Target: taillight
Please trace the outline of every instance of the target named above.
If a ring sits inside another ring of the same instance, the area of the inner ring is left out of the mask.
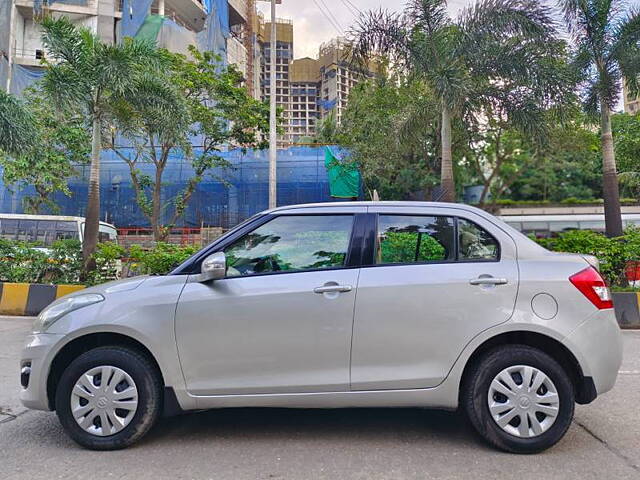
[[[599,309],[608,309],[613,308],[613,304],[611,294],[603,279],[599,273],[594,267],[591,266],[573,275],[569,279],[574,286],[582,293]]]

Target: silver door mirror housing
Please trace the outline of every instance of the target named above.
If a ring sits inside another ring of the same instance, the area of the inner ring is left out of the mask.
[[[217,252],[210,255],[204,259],[201,265],[201,272],[197,278],[197,282],[205,282],[224,278],[226,274],[226,257],[224,252]]]

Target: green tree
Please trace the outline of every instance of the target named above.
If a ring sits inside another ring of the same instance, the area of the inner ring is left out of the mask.
[[[79,115],[60,115],[46,98],[36,89],[27,90],[25,107],[36,120],[31,144],[27,144],[30,148],[22,151],[19,155],[0,155],[0,163],[3,168],[3,178],[5,185],[18,184],[22,187],[33,186],[36,195],[24,197],[24,209],[26,213],[36,214],[43,213],[43,206],[55,213],[59,213],[59,208],[51,198],[52,194],[58,191],[70,196],[67,179],[75,173],[74,165],[85,161],[90,151],[90,138],[83,118]]]
[[[0,151],[7,155],[19,155],[23,153],[33,146],[37,137],[36,133],[37,129],[35,117],[23,101],[10,94],[0,90]]]
[[[622,114],[612,115],[612,130],[614,137],[614,144],[616,155],[616,160],[619,171],[619,175],[620,185],[623,190],[623,194],[627,192],[636,197],[640,191],[640,116],[636,115]]]
[[[581,76],[584,98],[584,106],[587,113],[599,117],[600,122],[603,168],[603,191],[606,228],[607,235],[613,237],[622,235],[623,229],[621,214],[616,163],[611,125],[611,110],[617,103],[621,91],[623,78],[626,78],[631,96],[640,93],[640,61],[640,11],[626,12],[623,0],[561,0],[564,16],[575,47],[574,65]]]
[[[588,199],[601,198],[602,193],[600,148],[600,141],[597,133],[584,126],[580,120],[556,126],[550,130],[547,143],[544,148],[537,149],[528,142],[523,145],[530,156],[535,150],[537,156],[536,168],[525,168],[510,188],[509,198],[516,200],[533,200],[559,202],[569,198]]]
[[[636,172],[640,171],[640,115],[618,114],[612,116],[612,130],[614,137],[614,143],[616,155],[616,161],[620,172]]]
[[[128,38],[121,44],[115,45],[104,43],[87,28],[79,28],[64,16],[58,19],[46,17],[42,21],[43,43],[48,53],[45,73],[42,82],[42,88],[57,109],[67,112],[82,112],[91,126],[91,161],[83,247],[85,273],[96,267],[92,255],[97,245],[100,213],[100,157],[102,149],[102,134],[103,122],[112,105],[124,96],[138,89],[151,65],[160,64],[161,58],[152,44]]]
[[[564,93],[569,82],[566,74],[555,69],[562,54],[562,45],[556,38],[556,33],[550,10],[534,0],[484,0],[467,9],[454,21],[448,17],[446,0],[410,0],[404,13],[397,14],[382,10],[363,14],[351,32],[353,58],[361,64],[377,56],[388,57],[391,65],[423,80],[435,94],[441,119],[441,183],[444,201],[455,201],[455,193],[452,148],[452,125],[454,120],[481,113],[484,105],[503,111],[510,123],[531,130],[537,127],[541,113]]]
[[[219,58],[211,52],[201,52],[190,46],[191,60],[182,55],[163,52],[169,60],[167,68],[146,81],[143,87],[126,95],[114,110],[113,122],[118,134],[112,136],[108,146],[128,165],[138,205],[151,224],[155,241],[165,241],[171,229],[184,213],[193,194],[207,172],[216,167],[227,166],[227,162],[218,154],[223,144],[244,148],[263,148],[267,145],[265,140],[268,129],[268,105],[252,98],[241,85],[242,75],[234,66],[222,66]],[[182,191],[168,203],[162,200],[163,176],[171,154],[182,156],[192,166],[194,173]],[[139,167],[144,163],[153,165],[154,176],[144,174]],[[168,213],[169,221],[163,224],[163,216]]]
[[[349,150],[351,160],[357,164],[361,172],[365,187],[370,193],[376,190],[384,200],[402,200],[416,198],[430,198],[432,189],[438,182],[437,170],[438,159],[436,153],[439,140],[439,116],[435,98],[424,82],[380,77],[359,84],[352,90],[335,141]]]

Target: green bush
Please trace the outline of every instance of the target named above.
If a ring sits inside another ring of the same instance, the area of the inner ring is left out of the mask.
[[[553,251],[585,254],[597,257],[600,262],[600,271],[610,285],[626,285],[625,270],[629,261],[640,261],[640,229],[636,227],[630,227],[625,230],[625,234],[621,237],[615,238],[609,238],[602,234],[584,230],[574,230],[562,233],[557,238],[533,239],[544,247]]]
[[[23,283],[67,284],[79,283],[83,264],[81,245],[78,240],[60,240],[45,250],[41,249],[35,244],[0,239],[0,282]],[[120,278],[123,269],[125,274],[150,274],[159,275],[167,273],[198,250],[193,246],[183,246],[161,243],[150,249],[144,249],[139,246],[132,246],[128,253],[122,246],[108,242],[97,245],[94,257],[96,268],[83,283],[91,286]]]
[[[31,244],[24,242],[15,242],[3,239],[0,239],[0,280],[4,282],[25,283],[36,283],[40,281],[45,274],[48,268],[48,260],[49,256],[44,252],[37,249],[35,244]]]
[[[170,271],[195,253],[198,249],[193,246],[184,246],[158,242],[154,248],[150,249],[143,249],[141,246],[135,245],[130,248],[129,255],[130,269],[135,272],[141,274],[161,275],[169,273]]]

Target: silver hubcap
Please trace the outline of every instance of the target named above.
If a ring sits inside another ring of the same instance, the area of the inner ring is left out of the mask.
[[[549,377],[539,369],[530,366],[518,365],[503,369],[492,381],[488,393],[488,405],[492,417],[499,427],[511,435],[523,438],[532,438],[540,435],[549,429],[556,420],[559,410],[559,397],[555,386]]]
[[[117,433],[127,426],[135,414],[138,404],[138,393],[136,385],[131,376],[121,369],[113,366],[100,366],[91,369],[84,373],[77,381],[72,391],[70,400],[72,413],[79,426],[88,433],[99,436],[109,436]]]

